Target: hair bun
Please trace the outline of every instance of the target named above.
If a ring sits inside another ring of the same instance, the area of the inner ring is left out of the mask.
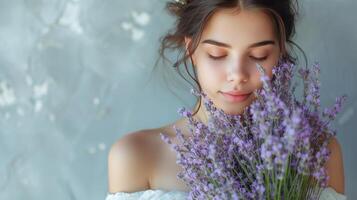
[[[183,9],[187,4],[188,0],[170,0],[172,1],[168,2],[167,1],[166,8],[169,12],[172,15],[176,16],[180,16],[181,13]]]

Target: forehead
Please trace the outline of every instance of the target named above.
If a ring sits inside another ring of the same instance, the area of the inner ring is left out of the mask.
[[[245,47],[252,43],[259,41],[270,39],[274,41],[276,37],[273,23],[269,15],[260,10],[255,9],[245,10],[239,10],[239,12],[235,9],[223,9],[215,12],[211,17],[207,23],[203,31],[202,36],[202,40],[208,39],[216,39],[223,42],[227,43],[234,47]]]

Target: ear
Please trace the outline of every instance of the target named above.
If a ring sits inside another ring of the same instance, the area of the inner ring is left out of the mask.
[[[185,36],[184,38],[186,51],[186,56],[188,53],[188,48],[191,43],[192,39],[189,37]]]
[[[184,36],[186,37],[184,38],[185,44],[186,55],[189,55],[189,46],[191,45],[192,39],[192,38]],[[195,59],[194,52],[191,56],[193,61],[194,66],[196,62]]]

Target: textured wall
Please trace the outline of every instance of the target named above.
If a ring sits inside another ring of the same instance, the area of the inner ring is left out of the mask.
[[[110,145],[122,135],[134,130],[157,127],[179,118],[177,107],[193,105],[194,100],[185,86],[180,91],[176,88],[183,83],[179,78],[173,79],[170,88],[179,94],[182,99],[177,98],[168,89],[160,74],[156,74],[149,80],[152,67],[156,58],[159,38],[174,22],[163,10],[165,0],[130,1],[122,0],[0,0],[0,199],[51,199],[55,200],[72,199],[104,199],[107,188],[107,155]],[[357,162],[355,158],[357,136],[356,112],[356,81],[357,69],[354,65],[357,61],[355,54],[357,42],[357,29],[355,25],[357,2],[353,0],[324,0],[302,1],[303,15],[298,24],[296,40],[308,55],[310,60],[319,60],[322,67],[321,82],[322,104],[326,106],[331,105],[336,95],[349,94],[349,99],[335,124],[344,155],[347,196],[357,198],[357,191],[353,189],[357,179]]]

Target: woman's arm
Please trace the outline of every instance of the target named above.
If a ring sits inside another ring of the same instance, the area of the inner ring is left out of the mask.
[[[331,152],[330,156],[326,163],[325,167],[327,171],[327,175],[329,176],[328,185],[336,190],[336,192],[343,194],[345,193],[344,178],[343,153],[342,155],[342,152],[341,147],[336,137],[334,135],[330,140],[328,146],[328,147]]]
[[[123,192],[134,192],[143,190],[148,189],[149,185],[148,187],[146,168],[147,167],[143,161],[145,156],[145,152],[141,147],[140,141],[142,137],[139,131],[134,133],[131,133],[124,136],[118,140],[112,145],[108,155],[108,177],[109,191],[110,193]]]

